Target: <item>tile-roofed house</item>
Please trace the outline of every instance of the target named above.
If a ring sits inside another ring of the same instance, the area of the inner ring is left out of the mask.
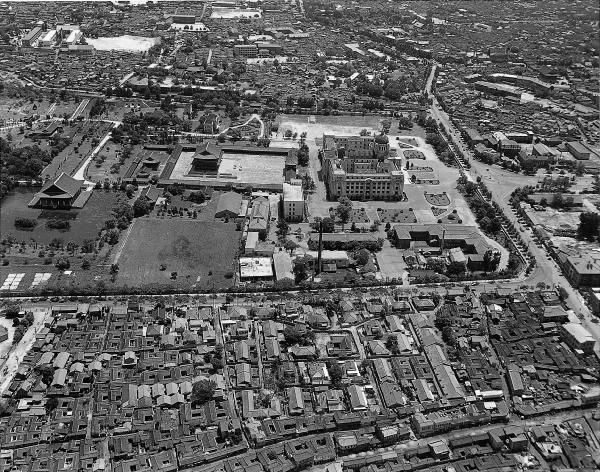
[[[403,393],[401,388],[396,384],[389,382],[381,383],[380,387],[385,405],[389,408],[393,408],[405,406],[407,402],[406,398]]]
[[[374,356],[388,356],[392,354],[386,347],[384,342],[380,340],[369,340],[367,344],[368,349],[370,353]]]
[[[66,382],[66,378],[68,373],[66,369],[62,368],[59,368],[54,371],[54,374],[51,385],[54,386],[58,387],[62,387],[64,386]]]
[[[303,415],[305,410],[302,389],[299,387],[291,387],[286,390],[288,401],[289,411],[290,415]]]
[[[363,387],[358,385],[354,385],[349,386],[347,390],[349,396],[351,407],[353,411],[362,411],[368,409],[368,403],[366,395]]]
[[[216,145],[207,142],[203,142],[196,147],[192,163],[192,172],[217,172],[223,153],[223,149]]]
[[[378,380],[379,378],[380,383],[391,382],[395,384],[396,380],[389,362],[387,359],[378,358],[373,360],[373,365],[377,374]]]
[[[281,350],[280,345],[278,340],[273,338],[267,338],[264,343],[265,345],[266,356],[266,360],[273,361],[279,359],[281,354]]]
[[[69,359],[71,356],[71,354],[67,352],[59,352],[54,359],[53,363],[53,367],[56,368],[65,368]]]
[[[257,231],[262,239],[265,239],[269,228],[270,208],[269,200],[264,197],[258,197],[253,201],[248,227],[248,231]]]
[[[215,218],[222,218],[226,217],[233,218],[238,218],[242,204],[242,196],[235,192],[226,192],[220,196],[217,205],[217,210],[215,214]]]
[[[140,198],[143,198],[148,201],[151,205],[155,205],[157,201],[163,194],[163,190],[158,188],[152,185],[143,189],[140,195]]]
[[[316,348],[313,346],[301,346],[295,345],[297,346],[292,346],[288,348],[289,352],[296,358],[316,358],[317,356]]]
[[[242,386],[248,387],[252,386],[252,377],[251,368],[250,364],[246,363],[240,363],[235,365],[236,381],[236,385],[239,387],[244,387]]]

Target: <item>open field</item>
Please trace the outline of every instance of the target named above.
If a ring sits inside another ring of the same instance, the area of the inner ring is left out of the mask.
[[[77,106],[80,101],[65,100],[61,100],[57,97],[56,101],[50,99],[46,99],[12,98],[2,95],[0,98],[0,127],[35,115],[39,115],[41,119],[55,117],[59,117],[70,116]]]
[[[388,209],[382,208],[378,210],[379,219],[383,223],[405,223],[410,224],[418,222],[413,212],[410,208],[398,209]]]
[[[82,209],[76,210],[43,210],[27,207],[35,192],[40,189],[22,188],[17,188],[3,199],[0,205],[0,235],[3,240],[11,235],[19,242],[23,241],[29,243],[33,239],[39,244],[48,244],[55,238],[62,238],[66,244],[69,240],[79,245],[86,239],[95,239],[99,231],[109,217],[112,209],[117,199],[117,193],[101,191],[95,191]],[[35,219],[39,222],[33,230],[27,231],[15,228],[14,223],[16,217]],[[50,219],[70,220],[70,230],[64,231],[46,228],[45,222]]]
[[[142,52],[146,51],[155,45],[160,43],[160,38],[151,38],[138,36],[124,35],[117,37],[111,37],[87,38],[88,44],[91,44],[96,49],[102,51],[121,51]]]
[[[541,226],[551,232],[559,230],[576,230],[579,225],[579,217],[581,213],[577,211],[563,212],[548,207],[543,211],[533,211],[529,213],[531,219],[535,226]]]
[[[207,289],[233,286],[234,279],[225,276],[235,273],[234,263],[241,233],[236,231],[235,223],[225,223],[218,221],[210,221],[200,222],[192,220],[178,219],[137,219],[125,237],[124,247],[117,260],[120,269],[117,279],[117,285],[139,286],[150,284],[183,286]],[[171,280],[171,272],[177,272],[177,281]],[[165,270],[160,270],[161,263],[165,265]]]
[[[133,161],[133,156],[130,156],[123,165],[119,165],[119,158],[123,150],[123,145],[108,142],[89,164],[85,171],[85,178],[93,182],[101,182],[106,179],[113,180],[123,176],[129,166]]]
[[[346,116],[342,115],[334,116],[318,116],[310,117],[311,121],[309,123],[309,117],[305,115],[289,115],[281,114],[277,119],[279,126],[278,132],[271,136],[272,140],[272,146],[275,146],[275,142],[284,141],[284,135],[287,130],[298,133],[298,137],[303,132],[307,132],[307,142],[309,147],[315,138],[322,138],[322,134],[349,135],[358,135],[362,129],[366,129],[371,132],[379,133],[382,128],[382,122],[387,118],[379,116]],[[419,136],[423,134],[417,125],[410,131],[398,131],[397,119],[391,119],[392,123],[388,136],[390,137],[390,146],[395,146],[392,141],[396,141],[395,137],[412,136]]]
[[[225,8],[214,7],[211,14],[210,19],[226,19],[249,18],[262,18],[262,10],[241,9]]]

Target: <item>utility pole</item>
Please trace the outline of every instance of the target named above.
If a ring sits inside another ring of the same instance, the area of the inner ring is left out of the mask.
[[[315,271],[317,276],[321,271],[322,251],[322,238],[323,232],[322,221],[320,221],[319,224],[319,241],[318,250],[317,263],[317,267]]]

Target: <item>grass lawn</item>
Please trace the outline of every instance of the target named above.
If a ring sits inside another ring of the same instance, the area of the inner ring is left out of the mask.
[[[399,209],[391,209],[379,208],[378,211],[379,218],[382,223],[397,223],[410,224],[417,223],[417,219],[414,212],[411,208]]]
[[[124,248],[117,260],[120,268],[116,283],[131,286],[140,286],[151,284],[176,286],[206,289],[231,287],[234,282],[234,278],[226,278],[227,274],[235,273],[235,255],[239,246],[241,232],[236,231],[235,222],[225,223],[218,221],[200,221],[181,219],[161,219],[149,218],[136,220],[124,244]],[[171,272],[177,272],[177,280],[171,280]],[[166,266],[166,270],[160,270],[161,263]]]
[[[370,222],[369,218],[364,208],[353,208],[350,213],[348,224],[356,223],[357,224],[361,223],[365,224]],[[334,219],[337,223],[341,224],[340,220],[336,216],[335,208],[330,211],[330,217]]]
[[[446,192],[438,193],[429,193],[425,192],[425,198],[427,202],[433,205],[440,206],[446,206],[450,205],[450,200]]]
[[[455,209],[453,212],[441,218],[441,223],[446,224],[460,224],[462,223],[462,219],[461,219]]]
[[[414,159],[418,159],[425,160],[426,156],[421,152],[416,150],[404,150],[402,152],[407,160]]]

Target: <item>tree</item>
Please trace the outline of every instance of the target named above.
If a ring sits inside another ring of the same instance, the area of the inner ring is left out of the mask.
[[[393,354],[396,355],[400,352],[398,342],[397,336],[395,335],[389,335],[385,343],[386,348]]]
[[[213,381],[207,380],[201,380],[194,383],[192,388],[191,401],[196,404],[203,405],[212,399],[214,395],[216,389],[216,385]]]
[[[288,346],[299,345],[310,345],[314,340],[314,333],[310,330],[305,330],[300,328],[296,326],[287,325],[283,332],[286,343]]]
[[[369,251],[368,250],[363,248],[364,249],[361,249],[356,253],[355,258],[358,264],[362,266],[366,265],[369,261],[371,256]]]
[[[352,209],[352,204],[351,200],[346,197],[341,197],[338,201],[338,205],[336,209],[336,214],[340,220],[342,224],[342,231],[344,226],[349,220],[351,215]]]
[[[70,263],[68,258],[59,258],[56,262],[55,267],[60,271],[68,270],[70,266]]]
[[[458,275],[463,274],[466,270],[466,268],[465,264],[458,262],[451,262],[448,266],[446,271],[447,275]]]
[[[55,410],[58,406],[58,399],[55,397],[50,397],[46,402],[45,406],[47,413],[49,413]]]
[[[442,338],[444,342],[450,346],[455,346],[457,342],[456,337],[453,330],[451,326],[447,325],[449,326],[444,326],[441,331],[442,333]]]
[[[289,226],[288,224],[285,220],[281,219],[277,222],[277,231],[276,231],[278,235],[281,239],[285,239],[287,236],[289,232]]]
[[[204,192],[200,191],[194,191],[196,192],[191,192],[189,196],[188,195],[188,200],[192,202],[197,204],[201,204],[205,202],[206,198]]]
[[[563,197],[561,193],[554,193],[550,205],[552,208],[557,209],[561,208],[564,206],[564,202]]]
[[[336,362],[328,362],[326,365],[332,385],[335,386],[339,386],[343,378],[344,372],[340,365]]]
[[[151,205],[150,205],[149,201],[144,198],[140,197],[134,202],[133,207],[133,211],[134,217],[140,217],[145,215],[149,213],[151,209]]]
[[[322,223],[321,221],[323,233],[334,233],[335,231],[335,223],[333,219],[328,217],[324,218],[323,217]]]
[[[4,311],[4,316],[7,318],[14,318],[18,316],[21,310],[20,309],[20,305],[16,303],[12,303],[6,307]]]
[[[283,246],[285,250],[291,252],[299,246],[293,241],[289,239],[286,239],[284,242]]]
[[[315,183],[311,176],[307,174],[306,174],[302,176],[302,178],[303,186],[306,191],[311,191],[315,189]]]
[[[444,273],[446,268],[444,261],[440,258],[429,258],[427,262],[427,269],[432,270],[437,273]]]
[[[112,275],[116,275],[119,271],[119,264],[117,263],[112,263],[110,267],[110,274]]]
[[[297,284],[306,279],[308,275],[308,271],[307,264],[304,260],[300,259],[296,259],[294,264],[293,271],[295,278],[295,283]]]
[[[84,270],[88,270],[90,267],[90,263],[88,259],[84,258],[82,262],[81,267]]]
[[[578,228],[578,237],[581,239],[586,239],[590,241],[594,240],[598,237],[599,233],[600,221],[600,214],[592,212],[582,212],[579,217],[580,221]]]
[[[569,298],[569,294],[567,290],[562,286],[559,286],[558,288],[559,296],[560,300],[564,302],[565,301]]]
[[[218,371],[223,368],[224,364],[221,358],[216,356],[213,356],[211,359],[211,364],[214,370],[217,371]]]
[[[499,252],[488,249],[484,254],[483,263],[483,267],[485,272],[491,271],[495,271],[498,267],[501,257]]]

